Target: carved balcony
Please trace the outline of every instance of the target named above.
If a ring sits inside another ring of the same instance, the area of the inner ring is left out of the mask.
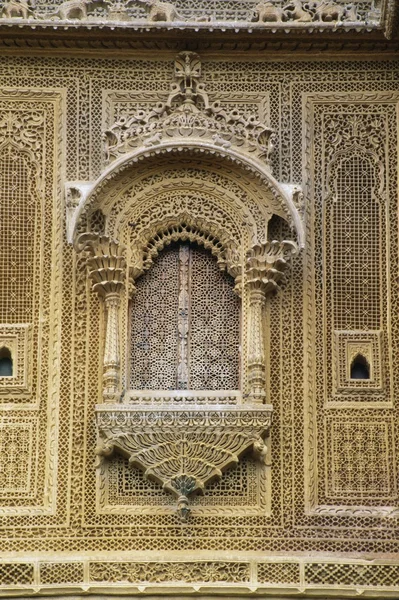
[[[241,400],[237,392],[174,392],[140,393],[129,392],[132,400],[141,404],[102,404],[96,406],[96,416],[99,438],[96,453],[100,461],[116,452],[128,458],[130,466],[140,468],[146,477],[161,484],[164,489],[176,496],[178,513],[184,521],[190,512],[189,497],[194,494],[201,494],[207,485],[221,477],[224,471],[238,463],[243,455],[252,451],[259,460],[265,461],[267,449],[265,442],[272,422],[272,407],[268,405],[228,404],[223,402],[237,402]],[[180,399],[183,404],[175,404]],[[216,398],[219,402],[212,405]]]

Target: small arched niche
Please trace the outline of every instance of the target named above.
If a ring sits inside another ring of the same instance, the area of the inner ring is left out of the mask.
[[[350,380],[370,380],[370,365],[367,359],[361,354],[357,354],[353,359],[350,366]]]
[[[10,349],[6,347],[2,347],[0,350],[0,377],[13,377],[13,362],[12,355]]]

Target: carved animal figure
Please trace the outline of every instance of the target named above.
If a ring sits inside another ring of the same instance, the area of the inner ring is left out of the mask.
[[[4,6],[2,12],[2,16],[6,18],[19,18],[28,19],[31,13],[31,7],[33,7],[32,3],[30,7],[27,0],[8,0]]]
[[[345,8],[332,2],[327,2],[323,1],[320,3],[314,3],[315,11],[315,19],[325,22],[341,21],[345,13]]]
[[[256,7],[258,15],[258,22],[281,22],[284,16],[284,12],[282,8],[275,6],[270,0],[265,2],[260,2]]]
[[[348,5],[345,14],[345,20],[348,21],[354,22],[357,21],[358,17],[357,16],[357,7],[354,5]]]
[[[139,0],[150,7],[148,16],[148,20],[152,22],[168,22],[177,20],[182,17],[180,17],[175,7],[172,3],[168,2],[164,2],[161,0]]]
[[[221,136],[218,134],[214,134],[212,137],[213,140],[215,145],[220,146],[223,148],[227,149],[227,148],[231,147],[232,143],[227,140],[226,140]]]
[[[309,11],[307,7],[308,5],[304,3],[300,0],[292,0],[289,4],[284,7],[284,10],[288,18],[298,22],[311,22],[313,19],[313,15]]]
[[[57,17],[62,20],[66,20],[77,19],[82,20],[87,18],[87,5],[93,1],[91,0],[66,0],[59,6],[57,10],[52,16]]]

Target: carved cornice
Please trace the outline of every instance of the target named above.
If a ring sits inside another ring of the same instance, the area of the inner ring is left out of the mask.
[[[177,510],[184,521],[189,513],[189,496],[195,493],[201,493],[209,483],[221,477],[224,471],[238,462],[241,456],[252,448],[256,457],[264,462],[266,451],[264,440],[268,434],[271,425],[272,407],[267,405],[256,407],[225,407],[216,409],[189,405],[176,407],[167,406],[153,407],[109,406],[98,405],[96,411],[99,440],[96,452],[100,458],[110,457],[114,452],[118,452],[129,459],[129,464],[142,469],[147,477],[161,483],[165,489],[177,497]]]
[[[185,49],[205,53],[210,58],[220,57],[220,52],[227,53],[233,57],[238,53],[248,55],[270,54],[290,58],[312,58],[316,55],[328,60],[333,56],[355,58],[365,57],[385,59],[399,56],[399,41],[385,39],[382,30],[354,34],[328,31],[320,32],[307,30],[293,31],[288,35],[280,31],[276,32],[269,31],[266,40],[263,32],[253,31],[250,35],[246,32],[239,33],[196,31],[179,32],[179,40],[174,31],[144,31],[130,30],[128,38],[124,30],[107,30],[107,40],[103,41],[103,29],[92,28],[86,31],[79,30],[53,32],[37,29],[33,30],[28,26],[15,27],[11,25],[2,28],[0,24],[0,47],[3,53],[13,54],[26,51],[35,55],[45,55],[56,52],[61,55],[93,56],[101,56],[107,53],[137,56],[138,51],[143,58],[155,52],[176,53]]]
[[[134,30],[154,29],[169,30],[185,28],[197,31],[214,31],[219,29],[250,32],[254,30],[278,31],[313,30],[321,31],[326,30],[360,31],[374,29],[382,25],[383,15],[392,11],[392,2],[384,0],[377,5],[371,0],[366,0],[361,3],[351,3],[344,0],[327,0],[307,2],[303,0],[242,0],[240,5],[223,7],[218,3],[179,3],[179,9],[174,3],[161,0],[133,0],[123,3],[117,0],[100,1],[96,0],[69,0],[36,4],[30,0],[5,0],[0,16],[0,22],[10,25],[16,22],[29,27],[38,26],[45,28],[87,28],[97,27],[114,29],[123,28],[130,28]]]

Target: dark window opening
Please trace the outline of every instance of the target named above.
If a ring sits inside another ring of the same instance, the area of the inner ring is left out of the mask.
[[[361,355],[357,355],[353,360],[351,365],[350,376],[351,379],[360,380],[370,380],[370,367],[368,362],[365,357]]]
[[[275,214],[274,213],[268,223],[268,231],[267,238],[269,242],[276,240],[281,241],[289,237],[291,233],[289,226],[286,220]]]
[[[2,348],[0,351],[0,377],[13,377],[13,362],[10,350],[7,348]]]

